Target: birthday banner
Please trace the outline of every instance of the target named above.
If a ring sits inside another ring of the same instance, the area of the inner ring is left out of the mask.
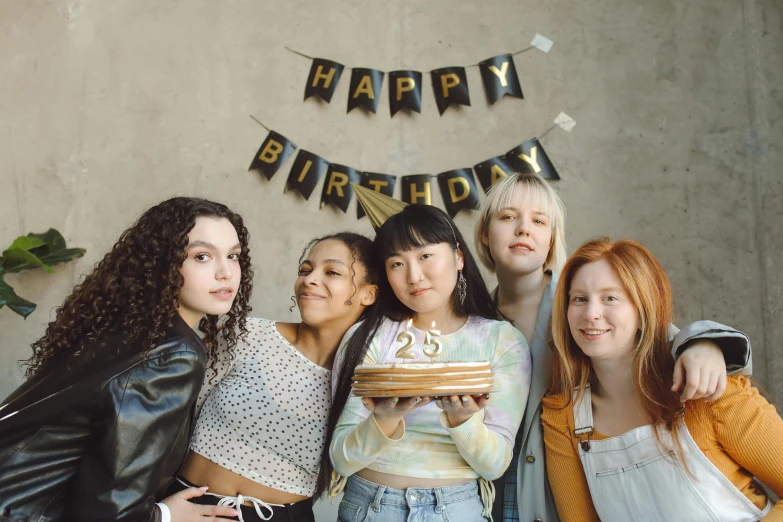
[[[513,56],[535,48],[548,53],[553,42],[537,33],[529,47],[520,51],[498,55],[469,66],[456,66],[439,68],[428,72],[431,82],[436,104],[441,115],[452,105],[471,106],[471,101],[466,68],[479,67],[483,86],[489,104],[493,105],[505,95],[523,99],[523,93]],[[386,73],[378,69],[352,68],[347,105],[347,113],[359,107],[375,114],[378,108],[384,78],[388,73],[388,91],[391,116],[404,109],[421,114],[421,107],[424,73],[416,70],[399,70]],[[346,66],[333,60],[311,57],[289,48],[292,52],[312,61],[304,93],[304,100],[314,96],[330,103]]]
[[[502,155],[488,159],[474,166],[446,171],[436,175],[422,174],[401,176],[401,200],[407,203],[433,204],[433,178],[436,179],[447,212],[452,218],[461,210],[475,210],[479,208],[479,196],[474,176],[474,171],[485,194],[496,183],[513,172],[535,172],[548,180],[559,180],[560,176],[537,138],[531,138]],[[286,191],[297,191],[308,201],[320,180],[325,177],[321,191],[320,206],[333,205],[346,213],[353,195],[352,182],[393,198],[398,177],[392,175],[361,171],[348,166],[335,164],[307,150],[300,149],[290,169],[286,183]],[[275,131],[270,130],[251,163],[249,170],[258,171],[268,179],[272,178],[297,148],[293,142]],[[364,215],[361,205],[357,205],[357,218],[361,219]]]

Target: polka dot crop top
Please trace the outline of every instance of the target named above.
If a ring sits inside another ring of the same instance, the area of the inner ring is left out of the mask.
[[[263,485],[282,491],[310,497],[314,493],[326,431],[331,400],[330,371],[313,363],[303,355],[280,334],[274,321],[257,318],[247,318],[248,338],[238,343],[231,358],[223,341],[218,346],[217,372],[208,367],[204,383],[197,402],[198,418],[190,445],[193,451],[224,468]]]

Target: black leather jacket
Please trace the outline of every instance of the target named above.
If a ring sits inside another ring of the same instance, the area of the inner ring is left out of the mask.
[[[0,521],[134,521],[160,521],[160,511],[155,505],[154,495],[171,481],[186,455],[194,404],[205,374],[205,348],[198,335],[177,315],[164,339],[144,359],[138,345],[113,343],[79,356],[65,356],[23,384],[0,407]]]

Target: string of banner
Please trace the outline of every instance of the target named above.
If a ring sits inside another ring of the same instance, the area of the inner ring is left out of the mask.
[[[559,175],[539,141],[557,126],[569,133],[574,127],[576,122],[562,111],[550,127],[538,138],[534,137],[515,147],[505,154],[491,158],[472,167],[454,169],[435,175],[423,174],[401,176],[402,202],[433,204],[432,177],[437,179],[443,201],[449,214],[452,218],[461,210],[475,210],[479,208],[479,196],[473,174],[474,170],[485,193],[496,183],[513,172],[533,171],[550,180],[560,180]],[[326,176],[321,193],[320,208],[330,203],[346,213],[353,195],[352,183],[374,190],[393,198],[397,177],[392,175],[361,171],[351,167],[333,163],[307,150],[300,149],[293,163],[285,185],[285,191],[297,191],[308,201],[320,179]],[[269,128],[257,119],[250,116],[269,132],[255,156],[248,170],[256,170],[270,180],[297,148],[292,141]],[[357,204],[357,218],[361,219],[365,215],[361,206]]]
[[[513,57],[535,48],[548,53],[554,42],[537,33],[528,48],[522,50],[493,57],[467,67],[479,67],[484,88],[490,105],[506,95],[523,99],[523,94]],[[471,106],[466,67],[444,67],[430,71],[434,95],[440,116],[452,105]],[[399,70],[389,72],[389,100],[391,117],[404,108],[421,114],[422,88],[422,72],[413,70]],[[366,68],[352,68],[348,99],[347,112],[360,107],[377,114],[385,71]],[[290,51],[312,61],[305,89],[304,100],[316,96],[330,103],[345,66],[335,61],[321,58],[315,58],[286,47]]]

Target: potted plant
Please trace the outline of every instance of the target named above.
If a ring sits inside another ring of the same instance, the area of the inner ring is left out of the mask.
[[[0,255],[0,310],[6,305],[13,311],[25,318],[35,310],[36,304],[19,297],[11,286],[4,281],[4,274],[19,272],[26,270],[41,268],[50,273],[54,272],[52,266],[61,263],[70,261],[83,256],[86,250],[81,248],[67,248],[65,240],[61,234],[55,229],[50,229],[46,232],[41,234],[30,233],[26,236],[20,236]]]

